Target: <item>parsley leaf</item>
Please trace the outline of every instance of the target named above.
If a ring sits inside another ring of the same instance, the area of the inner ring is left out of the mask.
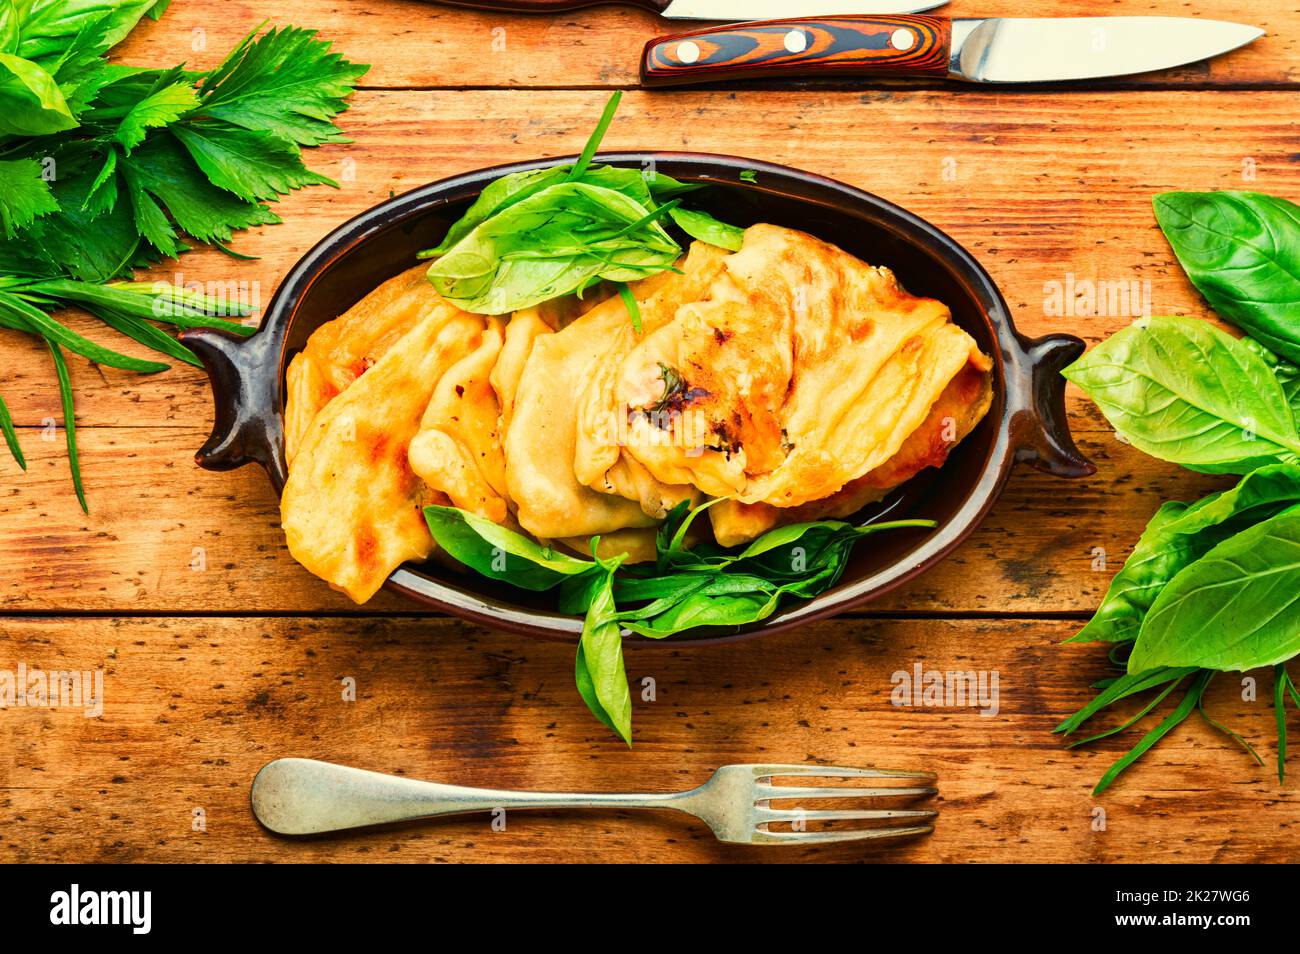
[[[58,205],[53,196],[48,183],[42,178],[40,164],[32,159],[0,161],[0,229],[6,238],[12,238],[18,230],[27,227],[38,217],[57,210]]]
[[[349,62],[339,54],[330,52],[330,43],[314,39],[317,32],[290,27],[283,30],[272,29],[255,41],[252,33],[202,82],[203,117],[222,120],[235,126],[272,133],[305,146],[349,142],[330,120],[344,109],[355,83],[370,67]]]
[[[194,72],[180,66],[158,69],[109,64],[103,55],[147,15],[157,20],[169,0],[0,0],[0,252],[0,326],[45,339],[60,380],[74,489],[85,507],[76,450],[71,388],[62,348],[102,364],[144,372],[160,371],[168,365],[126,356],[81,336],[51,316],[62,307],[79,306],[113,329],[168,357],[197,365],[197,357],[157,325],[215,325],[240,334],[252,330],[219,316],[246,316],[248,308],[173,288],[130,284],[134,271],[187,251],[192,241],[213,244],[237,258],[244,257],[226,247],[241,229],[280,222],[265,202],[305,186],[336,183],[306,166],[300,148],[348,141],[333,123],[367,66],[350,63],[311,31],[292,27],[251,32],[214,71]],[[10,414],[0,398],[0,434],[16,462],[25,465]]]

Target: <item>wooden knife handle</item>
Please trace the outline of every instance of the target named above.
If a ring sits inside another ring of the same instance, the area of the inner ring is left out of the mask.
[[[485,11],[512,13],[562,13],[612,3],[625,6],[635,6],[657,14],[662,14],[670,4],[671,0],[440,0],[448,5]]]
[[[646,47],[642,64],[642,82],[648,86],[676,85],[723,80],[797,76],[849,75],[947,75],[951,42],[951,22],[941,17],[915,16],[848,16],[765,21],[706,29],[653,40]]]

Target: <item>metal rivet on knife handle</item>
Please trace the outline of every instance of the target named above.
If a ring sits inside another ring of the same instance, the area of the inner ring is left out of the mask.
[[[886,74],[946,76],[949,63],[950,25],[945,19],[925,16],[816,18],[743,24],[661,38],[646,45],[641,76],[645,85],[658,86],[731,79],[861,71],[864,67]]]

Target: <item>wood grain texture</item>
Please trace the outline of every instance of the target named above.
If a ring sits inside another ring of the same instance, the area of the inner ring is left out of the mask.
[[[1300,198],[1300,124],[1293,94],[1278,92],[1165,92],[1124,94],[1123,122],[1117,124],[1113,94],[1072,94],[1044,100],[988,91],[763,94],[764,109],[781,121],[755,125],[742,119],[745,107],[732,92],[629,93],[604,143],[609,150],[657,148],[738,154],[791,165],[842,180],[900,204],[953,235],[989,270],[1011,306],[1017,326],[1029,336],[1069,330],[1094,344],[1147,308],[1158,314],[1208,315],[1206,305],[1182,273],[1153,219],[1151,196],[1170,189],[1251,188]],[[154,276],[266,304],[283,274],[327,231],[393,194],[482,166],[579,152],[605,100],[604,92],[570,91],[537,94],[506,90],[474,92],[364,92],[342,120],[354,144],[322,147],[307,157],[315,169],[340,181],[340,189],[304,189],[277,204],[286,222],[239,235],[234,247],[260,260],[239,263],[213,250],[197,250]],[[80,424],[193,425],[212,413],[205,376],[184,367],[150,378],[90,365],[72,355]],[[22,357],[4,368],[5,398],[19,423],[36,426],[59,410],[56,381],[38,347],[0,328],[0,348]],[[87,321],[73,327],[135,355],[146,353],[98,323]]]
[[[183,61],[198,69],[213,67],[238,40],[270,15],[276,23],[317,28],[356,61],[373,64],[363,82],[374,87],[453,88],[527,86],[562,87],[636,86],[643,44],[658,36],[682,31],[682,21],[665,20],[642,11],[613,6],[545,17],[478,12],[417,0],[284,0],[269,7],[263,0],[177,0],[158,24],[145,24],[118,49],[121,61],[153,65]],[[1268,86],[1300,83],[1300,9],[1286,2],[1251,4],[1238,0],[1199,0],[1194,9],[1176,0],[1138,0],[1103,7],[1071,0],[1039,0],[1031,10],[1015,0],[954,0],[942,10],[950,17],[1125,15],[1195,16],[1251,23],[1267,30],[1268,37],[1225,56],[1154,75],[1123,79],[1123,86],[1223,86],[1241,84]]]
[[[152,861],[862,861],[1298,861],[1296,782],[1285,785],[1198,719],[1185,723],[1101,800],[1090,789],[1122,748],[1117,742],[1069,752],[1051,732],[1053,725],[1088,698],[1087,682],[1105,673],[1104,652],[1057,645],[1069,628],[1050,621],[840,621],[745,644],[687,650],[649,648],[628,655],[634,684],[653,678],[656,701],[635,703],[636,745],[630,751],[591,720],[572,690],[570,648],[498,635],[446,620],[183,619],[9,622],[6,657],[46,670],[103,668],[105,706],[100,719],[69,709],[14,708],[0,713],[0,856],[7,860]],[[377,770],[473,785],[543,789],[687,788],[704,780],[718,764],[756,760],[924,768],[938,772],[940,818],[934,836],[888,848],[860,845],[814,850],[720,846],[699,823],[677,816],[606,813],[579,815],[510,813],[505,832],[492,832],[487,816],[470,816],[334,839],[290,841],[264,833],[248,813],[248,788],[255,771],[271,759],[290,755],[326,758]],[[986,716],[976,707],[930,708],[892,705],[893,673],[919,664],[926,670],[999,672],[998,712]],[[1233,679],[1214,689],[1211,707],[1271,759],[1274,751],[1267,680],[1254,703],[1243,702]],[[356,702],[342,701],[343,678],[355,679]],[[206,831],[191,831],[195,808],[206,815]],[[1097,806],[1106,810],[1105,831],[1093,831]]]
[[[1072,426],[1100,473],[1068,485],[1020,466],[986,524],[944,564],[859,615],[733,646],[645,648],[629,653],[629,672],[656,680],[658,701],[636,703],[637,747],[629,751],[604,734],[573,695],[571,650],[416,614],[409,604],[384,595],[361,611],[288,558],[268,480],[254,468],[218,476],[193,467],[212,412],[204,375],[185,367],[147,378],[72,360],[90,515],[72,497],[53,374],[42,352],[20,336],[0,330],[0,388],[21,426],[29,473],[0,454],[0,668],[105,669],[108,704],[100,720],[62,709],[0,710],[0,860],[245,861],[286,860],[533,861],[1296,861],[1297,795],[1199,721],[1184,725],[1100,802],[1089,789],[1132,738],[1070,753],[1049,732],[1107,669],[1096,648],[1065,646],[1162,500],[1195,498],[1228,482],[1156,462],[1121,443],[1075,388],[1067,393]],[[992,272],[1027,335],[1069,330],[1094,343],[1131,321],[1133,311],[1209,316],[1154,225],[1150,195],[1168,189],[1252,188],[1300,199],[1300,8],[1279,2],[1134,0],[1123,14],[1200,16],[1261,24],[1269,37],[1219,59],[1088,91],[936,89],[902,81],[869,89],[792,84],[775,89],[628,94],[605,147],[681,149],[748,155],[837,177],[899,203],[953,234]],[[392,194],[478,166],[579,151],[611,87],[634,87],[642,44],[681,26],[620,6],[539,18],[467,11],[414,0],[287,0],[274,7],[275,22],[318,28],[351,58],[374,64],[343,123],[355,142],[321,148],[308,159],[342,188],[301,191],[277,206],[287,221],[238,238],[251,263],[200,250],[156,276],[225,287],[264,303],[288,268],[328,230]],[[542,788],[690,787],[721,763],[766,759],[919,766],[941,773],[942,815],[935,837],[885,850],[861,846],[799,853],[721,848],[699,824],[662,816],[511,816],[503,834],[474,817],[332,840],[287,842],[262,833],[247,812],[248,783],[262,763],[299,754],[460,783]],[[146,24],[119,49],[121,62],[210,67],[269,11],[263,0],[177,0],[159,24]],[[1001,712],[892,707],[889,676],[918,662],[929,668],[997,670]],[[1268,702],[1242,702],[1235,676],[1213,687],[1214,709],[1272,759],[1275,734]],[[954,0],[946,16],[1025,15],[1011,0]],[[1033,15],[1100,13],[1067,0],[1042,0]],[[104,342],[120,342],[97,323],[73,317],[72,325]],[[357,678],[358,702],[342,703],[340,679]],[[193,809],[205,810],[207,832],[192,831]],[[1092,830],[1097,805],[1107,809],[1106,831]]]
[[[197,470],[190,457],[206,435],[198,428],[121,427],[84,429],[81,433],[83,476],[93,513],[83,516],[73,497],[61,433],[54,440],[26,439],[30,469],[0,496],[5,532],[0,535],[0,610],[25,613],[138,612],[358,611],[358,607],[295,564],[285,548],[277,504],[265,473],[252,467],[221,475]],[[1103,431],[1079,433],[1080,449],[1099,465],[1097,476],[1067,484],[1020,464],[1003,496],[980,529],[955,554],[917,580],[871,604],[870,612],[1084,614],[1096,606],[1107,584],[1161,500],[1194,499],[1231,482],[1226,478],[1193,475],[1149,458]],[[415,605],[384,595],[366,608],[371,611],[416,609]]]

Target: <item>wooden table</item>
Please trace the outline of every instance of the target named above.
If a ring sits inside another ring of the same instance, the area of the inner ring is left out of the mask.
[[[631,679],[654,678],[658,701],[636,703],[637,746],[629,751],[590,719],[572,688],[572,650],[423,614],[389,594],[360,609],[297,566],[284,549],[275,497],[262,471],[208,474],[191,463],[213,413],[206,377],[184,366],[150,379],[72,359],[89,518],[72,496],[53,371],[36,343],[0,332],[0,388],[22,427],[28,474],[0,454],[0,669],[104,670],[107,704],[97,720],[68,709],[13,708],[0,713],[0,860],[187,861],[768,861],[1297,861],[1298,783],[1284,785],[1199,720],[1185,723],[1109,794],[1094,800],[1090,787],[1135,737],[1068,752],[1050,728],[1092,695],[1087,685],[1107,672],[1102,651],[1059,644],[1081,625],[1160,501],[1193,498],[1224,483],[1152,460],[1122,443],[1077,391],[1068,397],[1073,430],[1098,475],[1069,484],[1020,467],[985,525],[943,565],[856,615],[758,641],[703,648],[667,645],[628,652]],[[285,223],[238,237],[251,263],[197,251],[174,268],[187,280],[257,282],[264,303],[289,266],[326,231],[391,194],[484,165],[577,151],[611,88],[630,89],[605,147],[681,149],[748,155],[836,177],[901,204],[956,236],[997,279],[1024,333],[1070,330],[1094,343],[1132,320],[1126,315],[1056,317],[1045,303],[1054,281],[1148,282],[1154,313],[1206,316],[1206,306],[1180,272],[1154,223],[1149,201],[1156,191],[1249,188],[1300,199],[1300,9],[1281,1],[1199,0],[1200,16],[1259,23],[1270,36],[1217,61],[1086,89],[1002,90],[897,81],[868,88],[826,83],[650,93],[636,90],[639,47],[670,24],[618,7],[539,19],[486,15],[401,0],[177,0],[159,24],[145,23],[117,52],[124,63],[211,65],[263,17],[318,29],[351,58],[374,65],[342,123],[356,142],[319,149],[308,160],[342,187],[304,191],[280,203]],[[503,833],[479,816],[328,841],[287,842],[265,834],[248,812],[248,784],[263,762],[293,754],[462,783],[531,788],[690,787],[722,763],[761,760],[930,767],[941,775],[941,823],[933,836],[906,844],[789,851],[720,847],[702,826],[672,816],[512,814]],[[1000,711],[892,706],[892,673],[920,664],[927,669],[997,671]],[[1219,679],[1214,704],[1270,760],[1274,736],[1265,675],[1261,702],[1242,701],[1236,679]],[[1024,5],[1005,0],[953,0],[951,15],[1017,15]],[[1105,12],[1182,15],[1192,10],[1176,0],[1132,0]],[[1096,14],[1090,3],[1042,0],[1036,14]],[[103,326],[74,319],[77,328],[107,341]],[[345,678],[355,679],[356,701],[343,701]]]

